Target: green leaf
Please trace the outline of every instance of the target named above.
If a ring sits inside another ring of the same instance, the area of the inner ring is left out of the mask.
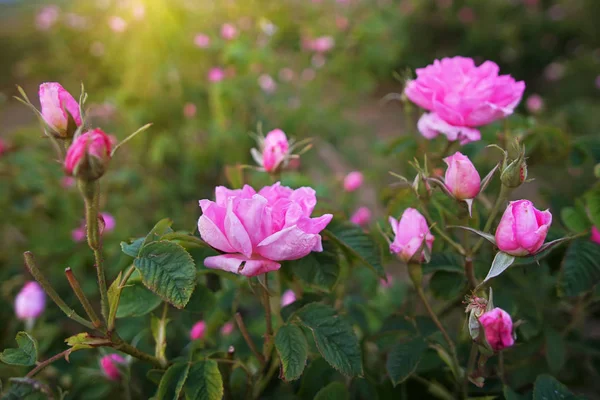
[[[381,278],[385,279],[385,272],[381,262],[381,256],[379,247],[368,234],[367,234],[358,226],[349,222],[341,222],[334,220],[329,225],[327,230],[323,231],[324,235],[330,238],[343,248],[350,257],[357,260],[362,264],[370,268]]]
[[[296,316],[301,322],[306,327],[312,331],[318,350],[327,362],[332,366],[347,376],[363,375],[363,371],[362,360],[360,348],[358,341],[350,325],[336,313],[335,309],[320,303],[311,303],[296,312]]]
[[[519,394],[515,392],[508,386],[504,386],[503,391],[503,393],[505,400],[524,400],[528,398]]]
[[[187,363],[176,363],[167,369],[160,382],[156,396],[157,399],[172,400],[178,400],[182,391],[189,374],[191,365]]]
[[[160,239],[161,240],[173,241],[178,244],[187,249],[198,248],[210,248],[210,246],[200,238],[193,235],[187,232],[182,232],[178,231],[164,234]]]
[[[114,322],[117,313],[117,309],[119,306],[122,290],[120,287],[120,283],[122,279],[122,272],[120,272],[116,278],[112,283],[109,288],[107,294],[108,294],[109,310],[109,316],[108,320]]]
[[[121,242],[121,248],[124,253],[134,258],[138,256],[140,248],[141,248],[143,243],[145,239],[145,237],[140,238],[136,239],[131,243]]]
[[[429,263],[422,266],[422,270],[423,274],[426,274],[438,271],[454,272],[459,273],[464,273],[464,259],[457,254],[453,253],[432,253],[431,259]]]
[[[15,338],[19,348],[13,348],[5,349],[0,355],[0,361],[10,365],[29,366],[35,365],[37,358],[37,341],[27,333],[22,331],[17,333],[16,338]]]
[[[224,393],[223,380],[216,361],[212,360],[206,360],[193,363],[189,371],[188,379],[185,385],[185,389],[186,399],[191,400],[222,400]]]
[[[469,227],[463,226],[447,226],[447,228],[457,228],[466,230],[476,234],[483,238],[487,240],[494,245],[496,245],[496,241],[494,235],[489,234]]]
[[[191,257],[184,248],[174,242],[160,241],[150,243],[142,248],[137,258],[134,260],[134,264],[140,272],[144,285],[163,299],[178,308],[183,308],[188,302],[194,289],[196,276],[195,265]]]
[[[584,232],[590,228],[590,224],[584,210],[577,207],[569,207],[561,209],[561,219],[564,225],[571,231],[575,233]]]
[[[386,368],[394,386],[395,386],[401,383],[413,374],[417,368],[423,354],[427,348],[427,344],[420,337],[406,342],[397,344],[390,352],[387,359]]]
[[[565,362],[566,354],[566,344],[561,334],[552,328],[545,328],[545,344],[546,359],[551,372],[558,373],[562,368]]]
[[[301,298],[290,304],[286,306],[281,309],[281,314],[282,318],[286,321],[290,320],[292,316],[294,316],[297,311],[308,304],[321,301],[322,300],[322,296],[312,293],[305,293]]]
[[[349,400],[349,393],[344,384],[340,382],[332,382],[323,388],[318,392],[314,398],[314,400]]]
[[[483,283],[493,278],[498,276],[506,270],[515,261],[515,257],[501,251],[498,251],[493,261],[489,271],[486,277],[482,283]]]
[[[298,260],[289,261],[284,264],[286,268],[290,268],[292,272],[304,282],[310,286],[326,291],[330,291],[336,283],[338,278],[340,268],[338,256],[334,245],[329,241],[323,242],[323,252],[312,252],[308,255]]]
[[[71,347],[70,351],[66,357],[67,362],[71,353],[79,350],[105,346],[111,344],[110,340],[105,338],[93,336],[86,332],[83,332],[70,337],[65,340],[66,344]]]
[[[534,386],[533,400],[573,400],[578,399],[568,389],[568,388],[551,376],[543,374],[537,377]]]
[[[128,282],[121,292],[120,302],[116,314],[116,318],[137,317],[146,315],[158,307],[163,300],[150,291],[142,284],[141,280],[137,280],[132,277]]]
[[[596,184],[593,189],[587,192],[585,196],[586,209],[588,210],[591,221],[594,226],[600,226],[600,184]]]
[[[293,324],[287,324],[282,326],[278,331],[275,338],[275,346],[281,359],[282,369],[280,376],[287,381],[292,381],[298,379],[301,375],[305,367],[308,356],[308,344],[305,335],[299,327]]]
[[[566,252],[558,282],[560,293],[567,296],[576,296],[589,290],[600,281],[600,245],[597,244],[587,239],[580,239],[572,242]]]
[[[151,230],[145,238],[142,244],[142,248],[148,244],[156,241],[160,240],[162,236],[168,233],[172,232],[171,226],[173,221],[168,218],[165,218],[156,223],[156,224]]]
[[[53,397],[53,395],[50,389],[47,385],[40,381],[29,378],[10,378],[11,386],[0,398],[2,400],[46,400]]]
[[[197,284],[196,288],[189,301],[184,310],[193,313],[206,313],[211,312],[217,301],[215,294],[205,286],[201,284]]]
[[[449,299],[458,295],[463,289],[467,283],[466,277],[461,273],[442,271],[438,271],[432,275],[429,283],[429,287],[436,298]]]

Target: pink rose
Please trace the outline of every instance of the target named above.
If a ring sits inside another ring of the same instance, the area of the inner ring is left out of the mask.
[[[500,308],[495,308],[479,316],[479,321],[483,327],[488,342],[494,351],[499,351],[514,345],[513,324],[510,315]]]
[[[210,37],[207,35],[202,33],[198,33],[194,38],[194,43],[197,47],[202,48],[206,48],[210,46]]]
[[[227,322],[221,327],[220,332],[222,336],[228,336],[233,333],[235,327],[233,323],[231,322]]]
[[[544,211],[537,210],[529,200],[519,200],[510,202],[502,217],[495,234],[496,243],[498,248],[504,252],[516,256],[524,256],[536,253],[543,244],[552,221],[552,215],[548,210]]]
[[[448,140],[459,140],[463,144],[481,139],[480,132],[476,128],[512,114],[522,97],[525,86],[523,81],[516,82],[510,75],[498,75],[499,67],[494,62],[488,61],[477,67],[471,58],[458,57],[435,60],[433,64],[416,70],[417,79],[408,82],[405,89],[406,96],[414,103],[431,112],[422,116],[418,124],[419,131],[429,140],[441,133],[447,136]]]
[[[537,94],[533,94],[527,98],[526,103],[527,110],[531,113],[539,113],[544,107],[544,102],[542,98],[542,97]]]
[[[238,32],[235,26],[229,23],[226,23],[222,25],[221,30],[221,37],[226,40],[231,40],[237,37],[238,33]]]
[[[41,113],[44,120],[60,137],[66,137],[67,133],[69,118],[69,114],[77,126],[81,126],[82,121],[78,102],[74,99],[72,95],[63,88],[59,83],[50,82],[40,84],[39,91],[39,96],[41,107]]]
[[[77,243],[82,242],[85,240],[86,236],[86,232],[85,225],[83,225],[71,231],[72,240]]]
[[[427,248],[431,251],[434,239],[430,232],[426,219],[415,208],[407,208],[403,213],[401,219],[398,221],[392,217],[388,217],[395,237],[390,246],[390,251],[398,255],[403,261],[408,262],[413,260],[422,261],[424,257],[424,249],[420,254],[416,254],[418,250],[422,247],[424,241]]]
[[[353,223],[360,226],[364,226],[369,224],[371,219],[371,212],[369,208],[365,207],[359,207],[354,213],[349,220]]]
[[[44,312],[46,300],[45,294],[41,286],[36,281],[31,281],[26,283],[16,297],[14,306],[15,308],[15,313],[18,319],[23,320],[33,320],[39,317]]]
[[[214,83],[222,81],[225,77],[225,73],[224,72],[221,68],[215,67],[216,68],[212,68],[209,70],[208,77],[209,81]]]
[[[103,175],[111,158],[111,140],[108,134],[97,128],[81,135],[76,138],[68,149],[64,164],[65,172],[69,175],[80,177],[87,180],[95,180]]]
[[[362,173],[357,171],[353,171],[348,174],[344,179],[343,185],[346,192],[350,192],[354,191],[358,189],[362,186],[364,178]]]
[[[281,307],[285,307],[295,302],[296,300],[296,296],[293,290],[292,290],[287,289],[282,295],[281,300]]]
[[[600,232],[594,225],[591,230],[591,233],[590,240],[598,244],[600,244]]]
[[[203,214],[198,221],[199,232],[203,240],[216,249],[226,253],[221,255],[206,258],[204,262],[208,268],[215,268],[248,276],[254,276],[281,268],[279,261],[300,259],[313,251],[323,251],[320,233],[334,217],[330,213],[317,218],[309,218],[317,202],[314,190],[306,186],[295,190],[282,186],[278,183],[264,187],[257,193],[252,187],[245,185],[243,189],[231,190],[224,187],[216,187],[216,201],[204,200],[199,201]]]
[[[445,184],[448,190],[459,200],[466,200],[475,198],[479,194],[481,181],[480,176],[469,158],[457,151],[454,155],[444,158],[444,162],[448,165],[445,175]]]
[[[261,74],[258,79],[258,83],[260,87],[264,92],[269,94],[274,93],[277,88],[277,84],[271,76],[267,74]]]
[[[100,366],[102,371],[106,378],[112,381],[118,381],[121,376],[121,372],[118,365],[125,365],[126,361],[123,357],[118,354],[113,353],[105,356],[101,358],[100,362]]]
[[[289,153],[289,143],[285,133],[281,129],[276,129],[269,132],[265,138],[262,149],[262,167],[268,172],[274,171],[278,169],[280,165],[284,162]]]
[[[192,328],[190,332],[190,336],[191,340],[196,340],[201,339],[204,337],[206,330],[206,322],[204,321],[198,321]]]

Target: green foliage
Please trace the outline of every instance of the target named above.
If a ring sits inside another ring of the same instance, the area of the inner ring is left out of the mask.
[[[541,375],[536,379],[533,396],[533,400],[573,400],[584,399],[574,395],[561,383],[551,376],[547,375]]]
[[[137,279],[130,278],[121,293],[119,305],[116,313],[116,317],[119,318],[136,317],[146,315],[158,307],[161,303],[162,299],[148,290],[141,282],[141,278]]]
[[[287,381],[292,381],[297,379],[301,376],[306,364],[308,356],[308,344],[305,335],[299,327],[293,324],[287,324],[280,327],[275,338],[275,346],[279,354],[281,360],[282,370],[281,376]]]
[[[4,363],[12,365],[29,366],[35,365],[37,359],[38,345],[36,340],[32,336],[25,332],[19,332],[15,339],[19,348],[13,348],[5,349],[0,355],[0,360]]]
[[[340,382],[333,382],[323,388],[318,392],[314,398],[314,400],[348,400],[350,397],[349,393],[344,384]]]
[[[338,256],[336,247],[330,242],[323,243],[323,252],[314,252],[298,260],[286,262],[284,268],[290,268],[294,275],[298,277],[306,284],[317,289],[325,291],[330,291],[334,286],[338,279],[340,267],[340,261]]]
[[[394,386],[395,386],[403,382],[415,372],[424,353],[428,346],[422,338],[417,338],[409,341],[397,344],[388,355],[386,366],[387,372]]]
[[[559,291],[566,296],[576,296],[590,289],[600,281],[600,245],[585,239],[580,239],[572,242],[569,247],[565,255],[559,281]]]

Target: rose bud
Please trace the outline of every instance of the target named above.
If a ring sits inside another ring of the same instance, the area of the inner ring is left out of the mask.
[[[101,369],[106,378],[112,381],[116,381],[120,380],[121,376],[121,370],[119,369],[119,365],[125,365],[126,361],[123,357],[118,354],[113,353],[105,356],[101,358],[100,363]]]
[[[535,254],[543,244],[552,221],[552,215],[548,210],[544,211],[537,210],[529,200],[519,200],[510,202],[502,217],[495,234],[496,244],[499,249],[504,252],[514,256],[524,256]]]
[[[479,322],[484,330],[486,339],[492,349],[497,352],[514,345],[513,323],[509,314],[503,310],[497,307],[479,316]]]
[[[41,114],[45,122],[51,129],[54,135],[59,138],[72,138],[78,126],[81,126],[82,122],[79,105],[72,95],[68,92],[58,83],[52,82],[40,84],[39,91],[39,95],[41,107]]]
[[[590,240],[598,244],[600,244],[600,232],[595,226],[591,228],[591,233]]]
[[[444,162],[448,165],[445,175],[445,184],[450,193],[458,200],[469,200],[475,198],[478,194],[480,190],[481,179],[479,174],[469,158],[457,151],[454,155],[444,158]]]
[[[291,304],[296,301],[296,296],[293,290],[287,290],[282,294],[281,301],[281,306],[284,307]]]
[[[46,300],[44,291],[38,283],[34,281],[31,281],[26,283],[16,297],[14,306],[15,308],[15,313],[18,319],[25,321],[31,327],[34,321],[44,312]]]
[[[196,340],[201,339],[204,337],[206,330],[206,322],[204,321],[198,321],[192,328],[190,332],[190,336],[191,340]]]
[[[228,336],[233,332],[234,328],[234,324],[231,322],[227,322],[221,327],[220,332],[222,336]]]
[[[334,217],[329,213],[312,219],[311,215],[317,203],[315,191],[308,187],[302,187],[295,190],[282,186],[278,182],[271,186],[266,186],[257,192],[246,184],[243,189],[231,190],[224,187],[217,187],[215,191],[215,201],[204,199],[199,202],[203,213],[198,222],[198,228],[201,238],[208,244],[225,254],[209,257],[204,260],[205,267],[219,269],[250,277],[280,269],[281,261],[296,260],[305,257],[312,251],[323,252],[321,232]]]
[[[415,208],[407,208],[403,213],[401,219],[398,221],[392,217],[388,217],[395,237],[390,246],[390,251],[398,255],[405,262],[415,261],[422,262],[424,259],[424,248],[419,254],[415,254],[422,248],[424,241],[426,247],[431,251],[434,239],[430,232],[426,219]]]
[[[346,192],[350,192],[354,191],[358,189],[362,186],[364,178],[362,173],[357,171],[353,171],[348,174],[344,179],[344,184],[343,182],[344,189]]]
[[[262,150],[262,167],[268,172],[277,171],[280,166],[287,158],[289,151],[289,145],[288,140],[284,132],[278,128],[269,132],[265,137]]]
[[[350,221],[355,224],[360,226],[364,226],[369,224],[371,219],[371,211],[366,207],[360,207],[360,208],[356,210],[354,214],[351,216]]]
[[[83,134],[77,137],[68,149],[64,165],[66,173],[88,181],[93,181],[101,177],[105,172],[111,157],[111,141],[109,136],[100,129],[94,129]]]

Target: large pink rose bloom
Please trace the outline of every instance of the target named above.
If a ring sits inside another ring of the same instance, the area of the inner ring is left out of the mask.
[[[258,193],[252,187],[245,185],[243,189],[231,190],[224,187],[217,187],[215,191],[216,201],[200,200],[200,206],[203,213],[198,222],[199,232],[203,240],[216,249],[228,254],[205,258],[205,265],[209,268],[214,268],[249,276],[253,276],[280,269],[280,261],[301,259],[312,251],[323,251],[320,233],[332,219],[332,215],[328,214],[315,218],[309,218],[317,202],[313,188],[303,187],[295,190],[276,184],[262,188]]]
[[[486,338],[491,347],[495,351],[499,351],[514,345],[513,325],[512,320],[509,314],[500,308],[495,308],[479,316],[479,321],[484,329]]]
[[[481,139],[481,135],[477,127],[487,124],[510,115],[521,100],[526,84],[522,81],[517,82],[509,75],[499,75],[499,66],[490,60],[477,67],[472,58],[458,57],[435,60],[433,64],[416,70],[417,79],[408,82],[404,93],[414,103],[430,112],[423,115],[418,123],[418,128],[422,135],[430,139],[444,133],[450,141],[458,140],[463,144]]]
[[[543,244],[552,221],[552,215],[549,210],[543,211],[538,211],[530,200],[519,200],[510,202],[502,217],[495,234],[496,243],[498,248],[504,252],[516,256],[525,256],[536,253]]]
[[[422,248],[423,242],[425,242],[425,246],[431,251],[434,239],[434,236],[431,234],[425,218],[419,211],[413,208],[407,208],[403,213],[401,219],[398,221],[392,217],[389,217],[389,222],[392,228],[395,237],[393,241],[390,245],[390,251],[398,255],[403,261],[408,262],[413,260],[422,261],[424,257],[423,250],[420,254],[416,254],[418,250]]]

